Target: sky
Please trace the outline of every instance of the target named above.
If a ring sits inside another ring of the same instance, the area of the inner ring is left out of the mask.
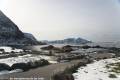
[[[81,37],[85,39],[97,42],[103,42],[120,41],[120,0],[0,0],[0,10],[8,16],[11,20],[17,24],[21,31],[31,33],[39,40],[54,40],[67,38],[72,37]]]

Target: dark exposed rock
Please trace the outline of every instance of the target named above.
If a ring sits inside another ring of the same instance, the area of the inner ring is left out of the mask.
[[[23,69],[21,70],[25,71],[29,70],[29,68],[28,64],[24,63],[16,63],[12,65],[11,68],[12,70],[19,69]]]
[[[23,32],[19,30],[18,26],[15,24],[6,16],[0,11],[0,45],[7,46],[5,45],[10,45],[8,46],[13,45],[30,45],[35,44],[38,42],[36,41],[32,39],[31,39],[30,35],[29,37],[24,34]]]
[[[34,41],[37,41],[35,37],[31,34],[29,33],[24,33],[25,37],[29,38]]]
[[[50,45],[49,46],[43,47],[40,49],[47,50],[51,50],[55,48],[54,46]]]
[[[0,71],[5,70],[10,70],[10,66],[4,63],[0,63]]]
[[[65,45],[67,46],[63,46],[62,49],[64,52],[69,52],[73,51],[72,47],[69,45]]]
[[[31,68],[36,68],[37,66],[38,65],[34,62],[29,62],[27,63],[30,69]]]

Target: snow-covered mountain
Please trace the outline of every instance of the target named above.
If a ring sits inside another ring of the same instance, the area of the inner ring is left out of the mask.
[[[90,43],[92,42],[85,39],[79,38],[66,38],[68,39],[58,40],[50,41],[46,41],[46,40],[42,42],[45,42],[49,44],[81,44]]]
[[[17,25],[11,21],[8,17],[4,15],[4,13],[0,11],[0,45],[5,45],[3,46],[10,45],[30,45],[35,44],[38,42],[35,40],[31,39],[31,37],[27,36],[21,31],[19,29]]]

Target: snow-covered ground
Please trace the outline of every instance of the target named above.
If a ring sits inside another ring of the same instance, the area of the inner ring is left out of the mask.
[[[39,60],[44,59],[50,61],[52,63],[56,63],[55,62],[52,62],[52,61],[51,57],[43,55],[37,55],[27,54],[27,55],[16,57],[7,58],[3,59],[0,59],[0,63],[5,63],[9,65],[10,66],[11,66],[15,63],[22,63],[20,62],[26,63],[31,61],[34,62],[35,60]]]
[[[35,60],[39,60],[44,59],[50,61],[48,62],[55,64],[53,63],[57,63],[57,61],[53,61],[51,57],[49,56],[41,55],[37,55],[27,54],[27,55],[16,57],[6,58],[4,59],[0,59],[0,63],[4,63],[9,65],[10,66],[11,66],[15,63],[22,63],[20,62],[25,63],[32,61],[33,63]],[[18,69],[10,71],[4,70],[6,71],[0,71],[0,75],[12,73],[22,72],[24,70]]]
[[[95,61],[95,62],[91,64],[86,64],[88,65],[84,67],[80,67],[78,70],[78,72],[73,74],[73,75],[75,79],[76,80],[120,80],[120,74],[114,74],[118,77],[116,78],[111,78],[108,76],[114,72],[108,72],[108,69],[106,67],[107,64],[113,63],[120,62],[120,58],[111,58],[113,59],[108,59],[97,61]]]
[[[13,52],[11,51],[18,52],[22,52],[24,50],[20,49],[15,49],[17,48],[13,49],[11,47],[3,46],[1,47],[0,48],[0,49],[4,49],[5,52]]]

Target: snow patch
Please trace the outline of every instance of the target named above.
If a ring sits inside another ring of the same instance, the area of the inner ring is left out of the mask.
[[[85,67],[80,67],[78,70],[78,72],[73,74],[73,75],[75,79],[76,80],[120,80],[120,75],[117,75],[117,78],[109,78],[110,71],[109,73],[107,69],[105,66],[108,64],[113,63],[120,62],[119,58],[114,59],[116,58],[111,58],[113,59],[108,59],[97,61],[95,61],[95,62],[91,64],[87,64],[87,66]]]
[[[18,52],[22,52],[24,50],[20,49],[15,49],[17,48],[13,49],[12,48],[12,47],[11,47],[4,46],[0,47],[0,49],[4,49],[5,52],[13,52],[11,51]]]

